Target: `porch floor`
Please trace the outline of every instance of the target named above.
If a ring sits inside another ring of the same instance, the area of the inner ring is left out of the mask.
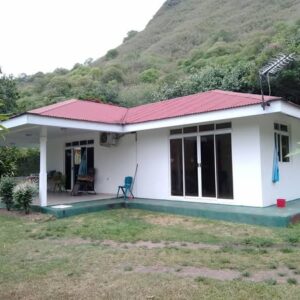
[[[72,196],[70,192],[48,192],[48,206],[63,204],[68,204],[80,202],[84,202],[96,200],[109,199],[115,198],[116,194],[80,194],[77,196]],[[37,198],[33,201],[33,205],[35,205],[39,206],[40,204],[39,199]]]
[[[300,199],[288,202],[286,208],[279,208],[272,206],[264,208],[260,208],[240,206],[236,206],[213,204],[209,204],[190,202],[176,201],[145,199],[136,198],[128,201],[125,206],[124,199],[108,198],[104,199],[99,197],[99,195],[94,195],[97,200],[92,199],[79,202],[80,198],[77,202],[64,202],[70,206],[61,208],[50,206],[40,208],[43,212],[52,214],[59,218],[77,215],[79,214],[123,207],[140,209],[161,212],[212,219],[266,226],[283,227],[300,222]]]

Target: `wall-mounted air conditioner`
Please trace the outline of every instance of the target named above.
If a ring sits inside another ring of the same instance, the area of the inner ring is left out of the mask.
[[[100,145],[103,146],[108,147],[112,146],[116,146],[118,142],[119,138],[118,134],[114,133],[103,132],[101,133],[100,134]]]

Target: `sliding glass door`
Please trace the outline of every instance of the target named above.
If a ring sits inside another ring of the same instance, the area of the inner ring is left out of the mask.
[[[184,168],[185,190],[185,195],[188,196],[198,196],[198,168],[197,147],[197,137],[188,137],[184,138]]]
[[[215,168],[215,142],[214,135],[208,135],[204,136],[200,136],[201,161],[201,179],[202,193],[202,197],[216,197],[216,191]]]
[[[209,134],[197,136],[193,136],[171,139],[170,144],[171,172],[171,195],[176,196],[189,196],[196,197],[200,196],[210,198],[233,199],[233,186],[231,133],[224,133],[222,134]]]
[[[233,199],[233,182],[232,163],[231,134],[221,134],[216,136],[216,165],[217,188],[218,186],[217,193],[217,197],[224,199]]]

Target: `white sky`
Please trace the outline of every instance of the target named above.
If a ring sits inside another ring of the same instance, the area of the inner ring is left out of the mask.
[[[129,30],[142,30],[165,1],[166,0],[0,0],[0,63],[3,73],[17,75],[21,73],[33,74],[39,71],[48,72],[60,67],[70,68],[77,62],[82,63],[89,57],[95,59],[105,55],[107,51],[119,45]]]

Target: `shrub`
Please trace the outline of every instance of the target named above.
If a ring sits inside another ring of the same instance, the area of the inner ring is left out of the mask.
[[[117,57],[119,53],[118,50],[114,49],[112,49],[108,51],[105,56],[107,60],[109,60],[113,59]]]
[[[13,192],[13,198],[15,202],[17,208],[24,210],[26,214],[28,214],[30,209],[30,206],[32,202],[34,197],[37,193],[37,185],[33,183],[29,182],[23,182],[14,187]]]
[[[5,204],[8,211],[12,208],[13,204],[13,190],[15,186],[15,181],[10,177],[2,177],[0,181],[0,193],[1,201]]]
[[[140,80],[145,83],[154,83],[158,80],[159,76],[159,71],[153,68],[151,68],[144,71],[140,74]]]

